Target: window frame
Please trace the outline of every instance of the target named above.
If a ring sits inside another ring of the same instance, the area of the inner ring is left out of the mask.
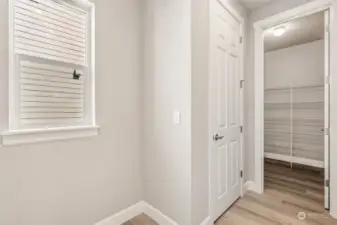
[[[83,109],[84,111],[83,124],[77,123],[73,125],[55,126],[52,125],[43,127],[24,128],[19,126],[19,108],[20,102],[18,102],[19,89],[18,87],[20,80],[17,74],[19,63],[18,58],[27,57],[23,55],[19,55],[15,53],[15,37],[14,33],[15,13],[15,0],[9,0],[9,22],[8,20],[9,28],[9,69],[9,81],[8,122],[8,126],[6,131],[2,133],[2,145],[12,145],[30,143],[85,137],[98,135],[99,129],[96,123],[95,81],[95,4],[87,0],[51,0],[64,5],[66,5],[78,7],[88,12],[87,17],[87,25],[86,60],[86,65],[79,65],[88,71],[89,79],[86,78],[83,89],[84,91],[84,104]]]

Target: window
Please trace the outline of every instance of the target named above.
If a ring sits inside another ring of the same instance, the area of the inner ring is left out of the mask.
[[[10,83],[9,92],[9,129],[3,136],[3,144],[13,144],[87,136],[97,134],[97,128],[95,120],[95,111],[94,80],[95,76],[94,67],[94,4],[83,0],[10,0],[10,22],[9,27],[10,31],[9,76]]]

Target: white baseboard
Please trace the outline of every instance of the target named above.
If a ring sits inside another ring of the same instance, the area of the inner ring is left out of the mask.
[[[330,215],[332,218],[337,219],[337,213],[336,213],[330,209]]]
[[[157,209],[152,206],[146,202],[142,201],[140,201],[140,202],[132,206],[101,221],[95,224],[96,225],[120,225],[143,213],[150,217],[152,219],[160,225],[178,225],[178,224]]]
[[[211,222],[211,220],[209,216],[199,225],[213,225]]]
[[[246,181],[243,188],[243,194],[245,194],[249,191],[257,192],[255,190],[255,186],[253,181]]]
[[[144,206],[144,210],[143,213],[144,213],[159,224],[160,225],[178,225],[178,223],[177,223],[167,216],[160,211],[149,204],[145,202],[143,202]]]
[[[271,153],[264,153],[265,158],[273,159],[275,160],[279,160],[287,162],[297,163],[298,164],[310,166],[320,168],[324,168],[325,166],[324,161],[321,161],[308,159],[296,157],[283,155],[279,154]]]

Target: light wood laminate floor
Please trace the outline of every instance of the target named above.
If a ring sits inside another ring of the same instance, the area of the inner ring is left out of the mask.
[[[252,193],[247,193],[244,197],[240,199],[222,216],[216,221],[215,225],[337,225],[337,220],[330,218],[324,208],[324,189],[323,185],[324,179],[321,172],[316,172],[298,168],[292,169],[277,164],[266,163],[265,170],[265,192],[262,196]],[[144,214],[122,225],[158,225]],[[300,212],[307,217],[303,221],[297,217]]]
[[[121,225],[159,225],[147,216],[145,214],[141,214],[143,215],[138,216],[131,220]]]

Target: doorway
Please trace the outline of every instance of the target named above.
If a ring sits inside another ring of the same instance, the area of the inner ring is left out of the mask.
[[[324,73],[325,49],[325,35],[329,35],[325,30],[325,18],[329,18],[328,11],[324,11],[289,21],[268,29],[264,33],[264,94],[265,98],[264,109],[264,157],[265,167],[264,172],[265,188],[290,188],[295,192],[300,190],[305,193],[310,192],[315,194],[305,196],[321,202],[323,207],[325,179],[325,161],[329,161],[328,156],[325,160],[325,151],[329,152],[329,142],[325,143],[326,129],[325,120],[329,120],[329,115],[325,113],[325,106],[329,106],[329,99],[324,98],[329,95],[329,87],[325,85]],[[329,209],[328,197],[324,208]],[[329,190],[326,188],[326,195],[329,196]]]
[[[311,184],[315,186],[322,201],[322,206],[329,210],[330,204],[330,61],[330,5],[321,6],[316,3],[281,14],[280,18],[274,17],[255,24],[255,77],[256,81],[255,92],[256,117],[255,126],[255,160],[256,192],[263,193],[270,185],[275,185],[279,188],[297,182],[305,193]],[[308,179],[317,181],[317,183],[307,183]]]

